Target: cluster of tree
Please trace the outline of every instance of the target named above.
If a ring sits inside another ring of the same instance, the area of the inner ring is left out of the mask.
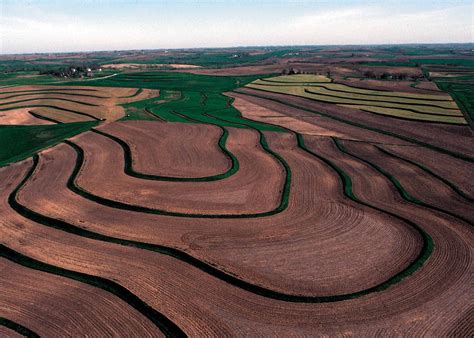
[[[379,73],[372,71],[369,70],[364,72],[364,77],[371,79],[393,80],[416,80],[422,77],[423,76],[417,75],[409,75],[405,73],[391,73],[385,72]]]
[[[49,75],[57,77],[74,78],[91,77],[93,76],[93,72],[97,70],[101,70],[100,66],[96,64],[92,65],[88,65],[86,66],[82,65],[76,66],[72,65],[67,67],[54,69],[41,70],[40,73],[42,75]]]

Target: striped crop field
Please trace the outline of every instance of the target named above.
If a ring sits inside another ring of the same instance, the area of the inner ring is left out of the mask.
[[[432,95],[408,93],[392,91],[371,90],[330,82],[329,77],[324,81],[322,76],[314,76],[318,81],[309,82],[311,76],[302,74],[308,81],[300,81],[298,75],[291,75],[257,80],[250,83],[246,87],[263,91],[297,96],[323,103],[333,104],[343,107],[357,109],[373,113],[402,119],[459,125],[468,124],[454,100],[448,95]],[[293,81],[286,78],[295,77]],[[284,77],[284,82],[278,79]]]

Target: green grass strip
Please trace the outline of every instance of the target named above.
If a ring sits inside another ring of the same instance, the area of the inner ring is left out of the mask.
[[[109,98],[111,97],[107,97],[95,95],[76,93],[66,93],[51,89],[50,91],[45,91],[38,93],[24,93],[1,97],[0,96],[0,100],[4,100],[8,99],[22,96],[41,95],[46,95],[44,94],[53,95],[66,95],[84,97],[95,98],[99,98],[103,99],[105,98]],[[40,98],[43,99],[49,99],[49,97],[43,97],[45,98]]]
[[[163,181],[184,182],[205,182],[221,180],[234,175],[239,169],[239,163],[237,158],[226,147],[226,142],[229,134],[227,129],[221,126],[217,126],[221,129],[221,135],[218,142],[219,147],[222,152],[231,162],[231,168],[225,172],[220,174],[209,176],[192,178],[194,177],[177,177],[147,174],[146,174],[135,171],[133,167],[133,156],[129,145],[121,139],[115,136],[93,128],[92,131],[108,138],[119,144],[121,146],[124,153],[124,172],[130,176],[142,179]]]
[[[469,162],[474,163],[474,158],[470,156],[460,153],[451,151],[425,142],[419,141],[413,138],[401,135],[388,131],[368,126],[364,124],[357,122],[345,119],[340,117],[306,108],[296,105],[292,104],[280,99],[272,98],[267,97],[254,94],[237,92],[239,94],[246,95],[275,102],[304,111],[329,118],[333,120],[357,127],[363,129],[368,130],[392,137],[418,145],[429,149],[434,150],[447,155]],[[269,93],[273,93],[264,90],[252,88],[255,91],[259,91]],[[286,95],[300,98],[301,99],[305,99],[298,96],[293,95],[289,94],[278,94],[281,95]]]
[[[404,189],[403,185],[399,182],[397,178],[379,166],[372,162],[347,150],[336,138],[332,137],[333,140],[340,151],[346,154],[355,158],[371,167],[387,178],[394,186],[402,198],[408,202],[449,215],[450,216],[458,219],[472,226],[474,225],[474,223],[467,219],[463,217],[446,210],[437,207],[420,200],[411,195],[409,192]]]
[[[19,126],[11,125],[4,125],[0,126],[0,167],[7,165],[11,163],[25,159],[38,151],[55,145],[65,139],[88,130],[97,125],[97,121],[91,121],[87,122],[80,122],[63,124],[51,125]]]
[[[35,101],[54,100],[55,100],[74,103],[89,106],[95,107],[99,107],[100,105],[93,104],[85,102],[68,99],[62,98],[53,97],[50,97],[46,98],[36,98],[13,101],[4,103],[0,103],[0,106],[2,106],[20,103],[27,102]]]
[[[282,196],[279,204],[275,209],[265,212],[260,213],[238,214],[208,214],[175,212],[141,206],[117,201],[106,198],[93,194],[79,186],[75,182],[84,162],[84,152],[81,147],[70,141],[63,141],[76,151],[77,156],[75,168],[68,180],[67,186],[70,190],[84,198],[105,206],[142,213],[153,214],[167,216],[195,218],[244,218],[267,217],[281,212],[287,208],[288,204],[288,197],[290,192],[291,172],[289,167],[282,157],[271,150],[267,144],[263,133],[259,131],[260,137],[260,143],[263,149],[278,161],[285,169],[285,181]]]
[[[0,256],[20,265],[30,268],[68,278],[100,288],[115,295],[137,310],[157,326],[165,335],[174,337],[178,336],[180,337],[185,336],[184,332],[175,324],[162,314],[154,309],[124,287],[113,281],[100,277],[62,268],[45,263],[34,259],[17,252],[0,243]],[[37,168],[39,160],[39,156],[36,153],[33,157],[33,164],[22,181],[9,196],[8,202],[11,207],[22,216],[35,222],[58,229],[58,225],[64,223],[67,227],[66,223],[40,215],[25,207],[18,203],[17,198],[18,193],[26,183]]]
[[[122,96],[118,98],[132,98],[138,96],[143,90],[142,88],[138,88],[135,93],[132,94],[127,96]]]
[[[96,117],[96,116],[83,112],[78,111],[51,105],[37,104],[39,105],[28,105],[20,106],[5,108],[0,108],[0,111],[8,111],[16,109],[29,108],[50,108],[75,114],[85,116],[97,121],[100,121],[101,119]]]
[[[473,202],[474,198],[469,196],[453,183],[447,179],[437,174],[427,167],[420,164],[414,161],[401,156],[397,154],[391,152],[386,149],[379,146],[375,146],[378,150],[387,155],[408,163],[419,168],[442,182],[450,188],[457,194],[468,201]]]
[[[42,115],[36,113],[32,111],[28,111],[29,114],[38,119],[44,120],[50,122],[57,123],[55,124],[60,124],[63,123],[59,121],[49,117],[46,117]]]
[[[422,251],[416,260],[403,271],[378,285],[361,291],[347,294],[324,296],[310,296],[287,294],[269,289],[261,286],[250,283],[218,269],[212,265],[198,259],[183,251],[173,248],[160,245],[124,239],[105,235],[82,228],[63,221],[40,214],[20,204],[17,200],[18,193],[35,170],[38,164],[38,156],[35,154],[33,166],[27,174],[25,178],[9,196],[8,202],[12,209],[24,217],[42,225],[79,236],[87,238],[116,244],[154,252],[175,258],[196,268],[216,278],[229,284],[252,293],[268,298],[284,301],[298,303],[322,303],[342,301],[357,298],[375,292],[383,291],[393,284],[398,282],[418,269],[429,256],[433,248],[429,245],[423,247]],[[393,216],[403,220],[404,219],[394,214]],[[408,224],[413,223],[407,219]],[[431,236],[427,238],[431,241]]]
[[[39,338],[40,336],[36,333],[24,326],[20,324],[6,318],[2,317],[0,317],[0,325],[8,328],[12,330],[25,337],[34,338]]]

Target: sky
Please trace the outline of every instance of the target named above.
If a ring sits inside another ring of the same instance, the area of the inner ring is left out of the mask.
[[[40,0],[36,1],[16,0],[0,0],[0,54],[142,49],[286,45],[390,44],[409,43],[459,43],[474,42],[474,1],[432,1],[418,0],[352,1],[266,0],[162,1],[140,0]]]

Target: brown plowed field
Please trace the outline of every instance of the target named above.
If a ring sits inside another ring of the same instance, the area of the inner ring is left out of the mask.
[[[345,138],[370,142],[395,144],[404,145],[409,145],[408,142],[392,137],[354,126],[349,125],[296,108],[292,107],[276,102],[268,100],[263,97],[257,97],[248,95],[238,92],[226,93],[227,96],[241,99],[249,103],[275,112],[315,126],[316,130],[320,128],[331,131],[335,134],[334,136],[341,135]],[[259,109],[247,109],[246,105],[241,105],[243,115],[248,117],[259,114]],[[288,125],[282,121],[275,120],[273,123],[295,130],[293,125]],[[264,122],[267,120],[259,119]]]
[[[69,123],[89,121],[95,121],[92,117],[81,115],[66,111],[60,109],[47,107],[36,107],[32,108],[27,108],[37,114],[46,118],[49,118],[62,123]]]
[[[428,168],[430,170],[455,184],[459,189],[472,198],[474,198],[474,182],[471,177],[474,170],[474,165],[465,161],[429,149],[418,147],[402,147],[394,145],[385,145],[382,147],[399,156],[408,159]]]
[[[260,147],[258,133],[247,129],[228,128],[230,134],[227,144],[228,149],[239,159],[240,169],[236,174],[224,180],[209,182],[186,182],[182,183],[144,180],[128,176],[123,172],[124,164],[122,148],[115,142],[104,136],[94,133],[87,133],[75,138],[74,142],[84,149],[85,155],[85,163],[77,180],[77,185],[94,194],[125,203],[175,212],[205,214],[226,214],[259,213],[272,210],[278,206],[280,199],[280,191],[284,181],[284,168]],[[172,151],[161,156],[181,156]],[[176,138],[182,134],[178,130]],[[222,154],[215,154],[220,158]]]
[[[438,123],[410,121],[390,118],[390,123],[387,123],[387,117],[361,111],[357,109],[342,107],[336,105],[312,101],[308,99],[282,94],[278,94],[254,90],[246,88],[237,89],[239,93],[256,95],[265,98],[272,98],[281,100],[290,104],[339,117],[344,119],[391,132],[398,135],[402,135],[440,147],[453,151],[463,153],[474,157],[474,149],[469,145],[472,141],[472,133],[469,126],[443,125]]]
[[[137,92],[137,88],[119,88],[101,87],[92,89],[91,87],[70,87],[66,88],[53,86],[15,86],[2,91],[0,98],[1,109],[14,108],[25,106],[48,105],[86,113],[100,119],[115,120],[119,119],[125,115],[124,108],[118,105],[159,96],[159,90],[143,89],[138,95],[132,96]],[[63,122],[75,122],[78,118],[73,112],[63,112],[63,117],[59,120]],[[81,116],[83,120],[87,120],[88,116]],[[22,102],[15,103],[17,100]],[[77,101],[72,102],[67,100]]]
[[[246,280],[290,293],[313,294],[322,295],[332,292],[340,293],[357,291],[381,282],[404,267],[419,251],[417,236],[402,222],[356,204],[344,198],[337,176],[311,157],[294,148],[294,140],[282,138],[282,134],[269,134],[271,146],[289,161],[293,174],[292,186],[295,192],[291,194],[288,209],[281,213],[270,217],[251,219],[193,219],[139,214],[101,206],[80,197],[65,189],[66,182],[75,160],[73,150],[63,144],[42,154],[38,171],[20,194],[20,201],[37,212],[61,219],[65,219],[79,226],[108,235],[181,248],[199,258],[217,265]]]
[[[53,122],[48,121],[37,118],[28,112],[32,109],[30,108],[21,108],[17,109],[13,109],[8,111],[0,111],[0,125],[40,125],[53,124]]]
[[[42,261],[62,267],[115,280],[168,317],[189,335],[229,334],[233,335],[312,334],[316,333],[334,335],[343,331],[358,335],[374,335],[381,332],[393,335],[405,331],[412,335],[433,335],[456,323],[462,314],[469,310],[470,302],[465,296],[470,276],[469,261],[470,249],[466,241],[472,240],[462,228],[452,227],[454,231],[448,231],[446,226],[433,227],[433,235],[436,240],[442,239],[434,257],[428,261],[425,267],[414,275],[383,292],[375,293],[356,299],[342,302],[318,304],[288,303],[261,297],[229,285],[175,259],[132,248],[127,248],[74,236],[27,221],[11,211],[4,210],[6,204],[2,202],[2,214],[6,216],[1,231],[5,244],[21,253]],[[20,245],[20,239],[27,239]],[[22,178],[19,176],[15,184]]]
[[[463,198],[457,194],[451,189],[440,181],[430,175],[427,175],[424,171],[417,167],[383,153],[372,145],[368,145],[361,143],[356,143],[347,141],[343,143],[350,152],[376,165],[392,175],[399,181],[408,193],[417,199],[434,206],[440,209],[449,211],[454,214],[465,218],[472,221],[474,216],[474,203]]]
[[[404,120],[297,97],[242,87],[226,94],[228,105],[205,92],[214,85],[208,77],[182,76],[184,99],[191,81],[202,82],[202,99],[170,102],[169,107],[192,117],[210,110],[213,124],[165,122],[170,114],[162,113],[163,121],[115,121],[125,114],[124,103],[153,98],[130,109],[137,109],[159,98],[160,90],[85,86],[14,86],[0,89],[0,110],[0,124],[47,124],[35,114],[63,123],[106,118],[90,130],[38,152],[30,158],[0,168],[0,336],[15,336],[24,327],[42,336],[161,336],[168,332],[197,336],[347,336],[468,337],[473,335],[474,198],[472,131],[466,126]],[[258,64],[224,68],[181,70],[201,74],[257,74],[293,70],[312,73],[279,80],[330,79],[356,87],[434,95],[436,89],[414,81],[354,80],[366,70],[405,72],[401,67],[369,67],[355,62],[373,59],[361,52],[347,54],[326,46],[321,58],[313,57],[273,57]],[[228,132],[225,149],[239,160],[238,171],[231,171],[233,162],[219,141]],[[164,74],[165,100],[172,94],[171,76]],[[215,85],[232,89],[232,80],[219,78]],[[161,77],[142,74],[144,87]],[[7,149],[0,148],[0,158],[17,144],[8,140]],[[419,76],[419,66],[406,69]],[[131,120],[142,116],[129,111]],[[117,76],[111,83],[128,79]],[[146,55],[137,51],[137,60]],[[242,128],[227,127],[239,123]],[[240,111],[241,118],[229,105]]]
[[[128,121],[126,122],[112,123],[98,129],[121,139],[127,143],[131,150],[134,170],[141,173],[165,176],[180,177],[200,177],[217,175],[225,172],[231,168],[231,162],[217,145],[223,131],[219,128],[211,125],[201,125],[178,123],[170,123],[166,124],[149,121]]]
[[[414,83],[411,81],[397,81],[377,80],[367,79],[349,78],[345,80],[341,78],[335,79],[335,83],[339,83],[360,88],[364,88],[374,90],[374,89],[378,90],[395,91],[414,93],[419,94],[436,95],[437,93],[442,96],[446,96],[445,92],[440,91],[433,82],[423,81],[416,85],[415,88],[410,86]]]
[[[118,336],[128,331],[131,335],[155,335],[160,334],[153,324],[126,303],[101,289],[66,278],[26,268],[0,257],[0,316],[5,317],[18,323],[27,323],[26,327],[42,336],[68,336],[80,335],[85,332],[91,335],[101,336],[105,335]]]

